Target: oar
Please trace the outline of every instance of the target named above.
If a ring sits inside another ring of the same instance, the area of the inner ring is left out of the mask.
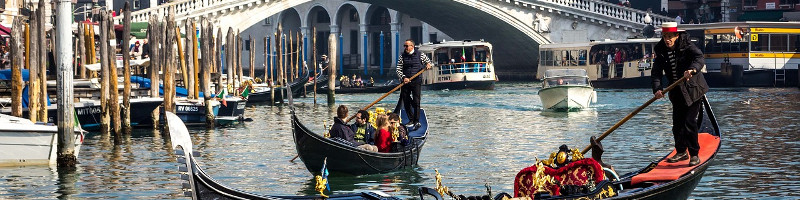
[[[653,97],[645,103],[629,114],[624,118],[618,122],[613,126],[606,131],[599,137],[595,140],[599,142],[609,135],[620,126],[626,122],[645,108],[658,99],[659,98]],[[675,87],[680,83],[686,81],[687,77],[688,76],[684,76],[674,83],[668,86],[666,89],[662,90],[662,94],[665,94],[671,90]],[[591,148],[591,145],[589,145],[581,151],[582,154],[586,154]]]
[[[366,110],[368,109],[389,95],[402,87],[405,83],[402,83],[397,86],[377,99],[367,106],[361,109],[362,110]],[[424,68],[410,78],[408,80],[412,80],[420,75],[429,68]],[[354,118],[357,115],[353,114],[355,115],[350,116],[345,122],[345,124]],[[292,162],[299,157],[299,153],[289,161]]]
[[[405,83],[402,83],[400,84],[388,92],[383,95],[379,98],[363,108],[360,110],[367,110],[375,104],[377,103],[389,95],[402,87]],[[423,73],[423,72],[427,70],[427,68],[424,68],[410,78],[409,77],[410,82],[412,80]],[[353,119],[355,117],[357,113],[347,118],[348,119],[344,122],[346,123]]]

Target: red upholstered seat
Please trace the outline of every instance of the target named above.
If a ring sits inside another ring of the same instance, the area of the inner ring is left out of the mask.
[[[562,167],[555,169],[544,165],[544,173],[552,177],[562,185],[586,185],[591,180],[596,183],[604,180],[604,173],[599,163],[590,157],[572,162]],[[536,193],[536,188],[533,188],[533,182],[532,178],[537,170],[537,166],[533,165],[522,170],[516,175],[514,183],[514,197],[523,197],[527,196],[533,198]],[[546,185],[551,195],[560,195],[560,188],[554,184],[548,184]]]
[[[646,173],[639,174],[633,177],[631,183],[633,185],[644,182],[655,182],[676,180],[700,165],[688,166],[689,160],[686,160],[674,163],[667,163],[666,159],[662,159],[654,169]],[[713,156],[719,147],[720,142],[720,138],[706,133],[700,133],[698,136],[698,141],[700,145],[699,156],[701,163],[704,163]],[[672,157],[676,152],[674,149],[666,158]]]

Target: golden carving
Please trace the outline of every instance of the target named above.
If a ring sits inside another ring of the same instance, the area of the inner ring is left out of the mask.
[[[316,176],[315,177],[316,183],[315,187],[316,191],[318,191],[322,197],[327,198],[329,197],[323,193],[325,192],[323,192],[326,188],[326,186],[327,180],[323,179],[322,176],[318,175]]]
[[[572,156],[571,154],[572,158],[572,161],[576,161],[579,160],[584,159],[584,157],[580,150],[579,150],[576,148],[575,148],[571,150]]]
[[[442,184],[442,177],[438,171],[438,169],[435,169],[436,175],[435,174],[436,185],[435,190],[441,195],[439,196],[443,196],[450,193],[448,188]]]

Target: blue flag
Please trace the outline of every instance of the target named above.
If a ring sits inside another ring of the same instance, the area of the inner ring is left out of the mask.
[[[330,187],[328,181],[327,182],[327,178],[329,174],[329,173],[326,166],[327,164],[327,158],[325,158],[323,164],[323,166],[321,170],[322,179],[325,180],[326,185],[326,189],[329,191],[330,191]]]

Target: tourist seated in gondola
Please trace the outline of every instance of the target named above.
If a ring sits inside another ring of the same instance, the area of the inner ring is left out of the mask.
[[[391,151],[392,138],[389,129],[388,117],[384,114],[380,114],[375,118],[377,119],[376,124],[379,129],[375,137],[375,144],[378,148],[378,152],[387,153]]]
[[[394,140],[399,144],[403,146],[397,146],[400,147],[404,147],[410,144],[410,139],[408,136],[408,131],[406,127],[405,126],[401,126],[400,123],[401,119],[397,113],[388,113],[388,118],[390,126],[390,130],[393,134],[396,130],[397,132],[397,140]],[[398,148],[401,149],[403,148]]]
[[[378,150],[374,144],[374,140],[375,128],[369,123],[370,113],[364,110],[360,110],[355,116],[356,122],[350,126],[355,135],[354,134],[354,139],[359,148],[370,151],[377,152]]]
[[[348,115],[348,110],[345,105],[340,105],[337,109],[337,117],[334,118],[334,123],[329,132],[330,138],[333,140],[337,140],[344,143],[349,143],[349,145],[356,146],[356,143],[354,139],[354,133],[350,127],[346,124],[345,120]]]

